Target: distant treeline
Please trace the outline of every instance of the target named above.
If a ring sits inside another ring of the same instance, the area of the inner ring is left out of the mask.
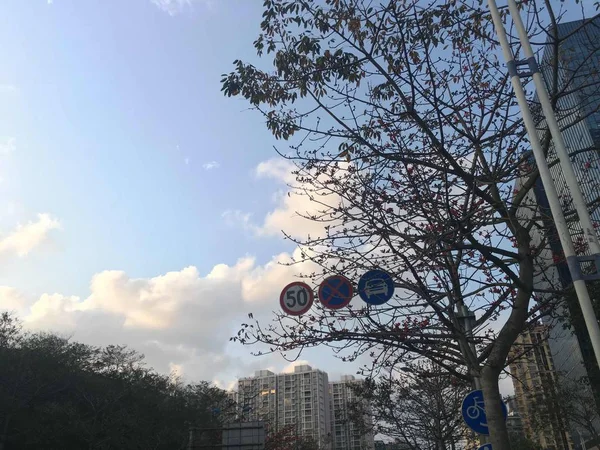
[[[9,313],[0,313],[0,450],[35,449],[51,450],[82,449],[181,449],[187,446],[189,426],[216,428],[225,417],[228,407],[225,392],[206,382],[186,384],[171,376],[163,375],[144,365],[144,356],[124,346],[112,345],[97,347],[76,342],[68,338],[51,333],[25,332],[17,318]]]

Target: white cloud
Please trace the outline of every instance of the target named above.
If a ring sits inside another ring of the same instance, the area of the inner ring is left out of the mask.
[[[290,161],[280,158],[260,162],[256,169],[256,176],[273,178],[288,183],[292,183],[295,181],[295,177],[292,172],[295,167]]]
[[[0,155],[4,155],[12,153],[16,150],[16,138],[12,137],[9,137],[4,139],[0,141]]]
[[[206,170],[210,170],[219,168],[220,167],[220,163],[216,161],[209,161],[211,162],[204,163],[202,167]]]
[[[297,360],[290,363],[286,366],[283,368],[282,373],[294,373],[295,367],[304,365],[308,365],[312,367],[312,364],[307,360]]]
[[[44,293],[37,302],[30,306],[28,315],[24,321],[34,323],[41,320],[52,324],[53,328],[60,330],[71,329],[76,326],[76,316],[75,312],[80,310],[81,306],[79,297],[73,296],[64,296],[58,293],[50,294]]]
[[[250,349],[228,341],[251,311],[263,324],[272,318],[272,311],[279,309],[279,295],[283,287],[303,273],[310,273],[317,269],[308,262],[286,265],[293,260],[300,260],[301,252],[298,248],[293,254],[280,253],[261,265],[252,257],[242,257],[234,264],[215,264],[207,274],[201,274],[197,268],[192,266],[152,277],[136,278],[122,271],[108,270],[95,274],[91,279],[89,292],[80,297],[62,293],[46,293],[35,299],[28,299],[21,309],[27,328],[51,330],[73,335],[74,339],[94,345],[126,344],[145,354],[149,365],[164,373],[176,372],[191,380],[219,380],[225,386],[237,376],[248,376],[256,370],[268,367],[275,371],[281,371],[288,364],[278,355],[257,358],[249,357]],[[274,210],[266,217],[262,225],[254,225],[250,214],[231,210],[223,214],[224,221],[241,224],[258,234],[274,234],[280,227],[297,234],[311,230],[311,224],[295,215],[295,210],[306,211],[312,207],[308,198],[284,195],[276,197]],[[40,215],[39,220],[20,227],[0,242],[0,252],[10,250],[21,255],[27,254],[35,244],[43,240],[48,230],[59,226],[59,222],[46,215]],[[272,177],[280,183],[293,182],[290,165],[273,160],[258,165],[257,176]],[[327,370],[344,363],[332,363],[330,349],[323,348],[307,355],[317,368]],[[9,298],[23,298],[17,291],[6,292]]]
[[[48,214],[38,214],[36,221],[31,221],[24,225],[20,225],[11,233],[0,239],[0,254],[7,253],[13,253],[21,257],[28,255],[32,250],[46,240],[50,231],[60,228],[60,223],[57,219],[53,218]]]
[[[0,286],[0,309],[11,311],[19,311],[26,305],[26,301],[23,295],[16,289],[11,287],[5,286]]]
[[[277,206],[265,216],[262,224],[252,223],[252,214],[237,210],[229,210],[224,212],[222,216],[229,225],[237,225],[253,231],[256,235],[269,236],[281,236],[283,232],[300,239],[305,239],[309,235],[313,238],[324,235],[324,223],[305,218],[318,213],[327,206],[336,206],[340,204],[340,197],[334,194],[322,196],[318,199],[321,204],[314,202],[308,194],[296,192],[293,188],[296,179],[293,173],[294,167],[292,163],[280,158],[261,162],[256,169],[256,175],[260,178],[270,178],[287,187],[286,191],[278,191],[273,197]],[[333,225],[330,220],[327,225]]]
[[[189,267],[148,278],[134,278],[121,271],[104,271],[92,276],[88,297],[46,293],[35,299],[28,299],[12,288],[0,288],[0,307],[14,303],[22,313],[25,324],[30,329],[52,330],[65,334],[72,335],[74,339],[94,345],[127,344],[146,355],[151,366],[164,373],[176,372],[191,380],[219,380],[226,385],[237,376],[246,376],[261,368],[276,365],[279,369],[283,368],[283,360],[275,355],[262,358],[248,357],[249,349],[229,342],[229,338],[237,332],[240,324],[248,319],[247,314],[251,312],[263,321],[271,319],[271,311],[279,309],[279,294],[284,285],[295,279],[301,268],[282,266],[277,263],[291,260],[291,255],[282,253],[260,266],[253,257],[242,257],[233,265],[217,264],[205,275],[200,274],[196,267]]]

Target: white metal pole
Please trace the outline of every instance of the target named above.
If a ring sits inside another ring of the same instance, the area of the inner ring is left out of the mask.
[[[509,71],[513,88],[520,108],[536,162],[549,204],[550,208],[565,256],[568,261],[576,255],[570,234],[559,199],[537,132],[521,82],[514,57],[495,0],[488,0],[488,4],[497,33]],[[585,281],[581,278],[581,274],[574,269],[573,265],[569,264],[575,290],[581,307],[597,361],[600,366],[600,328],[596,319]]]

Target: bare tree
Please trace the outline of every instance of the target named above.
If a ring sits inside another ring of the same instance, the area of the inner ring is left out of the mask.
[[[318,345],[332,346],[346,360],[369,354],[373,370],[394,370],[426,359],[462,380],[481,379],[492,443],[496,450],[510,448],[497,385],[509,351],[524,326],[552,312],[563,288],[557,282],[536,293],[533,278],[558,260],[542,266],[534,263],[548,242],[533,239],[532,235],[550,236],[547,213],[539,209],[533,193],[539,177],[494,35],[489,14],[477,0],[388,0],[381,2],[350,0],[265,0],[261,33],[254,44],[259,55],[271,57],[275,70],[263,70],[239,60],[222,81],[225,95],[243,97],[262,114],[275,137],[290,141],[291,151],[282,155],[295,163],[296,182],[290,195],[309,196],[317,211],[297,213],[324,226],[322,234],[299,239],[287,234],[302,249],[298,263],[310,262],[319,269],[303,274],[316,285],[327,275],[343,274],[355,281],[367,269],[382,268],[394,275],[397,296],[384,306],[355,305],[332,312],[317,304],[308,314],[293,318],[278,314],[272,324],[244,324],[235,339],[245,344],[264,343],[273,351],[291,352]],[[549,2],[529,0],[521,5],[534,40],[551,50],[545,60],[551,99],[558,109],[560,99],[573,93],[574,85],[560,78],[559,50],[562,38],[552,31],[561,17]],[[561,124],[567,128],[594,111],[561,110]],[[474,343],[459,312],[466,306],[477,313]],[[538,123],[547,153],[552,148],[544,122]],[[588,76],[585,89],[597,88],[598,76]]]
[[[469,390],[468,383],[447,373],[448,372],[428,363],[421,367],[406,367],[402,374],[382,376],[375,379],[369,378],[363,383],[353,383],[352,387],[358,400],[350,406],[350,419],[356,424],[362,425],[362,431],[382,435],[404,443],[407,448],[414,450],[435,450],[456,449],[459,442],[464,440],[464,425],[460,412],[462,401]],[[372,429],[368,430],[370,422],[363,419],[368,413],[373,415]]]

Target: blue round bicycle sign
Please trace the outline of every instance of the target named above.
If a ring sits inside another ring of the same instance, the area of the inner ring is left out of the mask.
[[[382,305],[391,299],[394,293],[394,283],[390,274],[382,270],[375,269],[367,272],[360,278],[358,285],[358,293],[362,300],[371,305]]]
[[[466,395],[462,404],[462,415],[465,422],[472,430],[481,435],[489,435],[489,429],[487,423],[483,394],[481,390],[475,390]],[[508,411],[505,403],[501,401],[501,405],[503,410],[504,419],[506,420],[508,413]]]

